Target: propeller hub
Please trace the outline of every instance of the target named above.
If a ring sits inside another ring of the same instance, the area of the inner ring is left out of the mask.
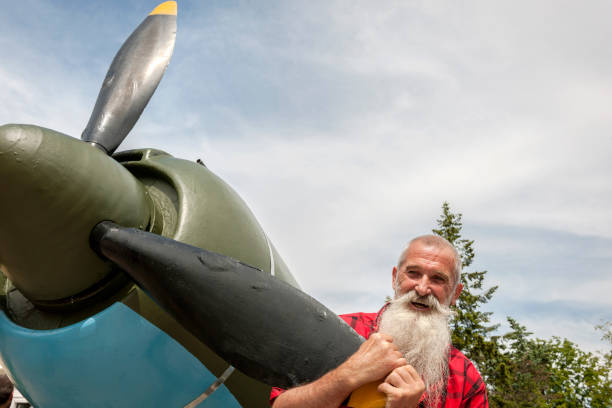
[[[30,125],[0,125],[0,189],[2,196],[0,200],[0,263],[2,271],[21,292],[33,303],[46,305],[55,301],[63,301],[94,287],[111,273],[111,267],[99,259],[87,244],[90,230],[101,220],[113,220],[122,224],[142,229],[146,228],[150,217],[150,201],[142,184],[120,164],[101,151],[83,142],[52,130]]]

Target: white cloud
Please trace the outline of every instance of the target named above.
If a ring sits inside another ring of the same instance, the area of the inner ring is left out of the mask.
[[[596,331],[593,322],[581,319],[571,318],[562,318],[556,317],[553,319],[541,316],[527,317],[524,316],[519,319],[519,323],[527,328],[535,337],[549,339],[555,336],[568,339],[574,343],[578,344],[582,350],[594,353],[605,351],[607,346],[601,339],[601,332]],[[505,322],[500,328],[499,332],[504,333],[510,328]],[[602,322],[594,322],[597,324]]]
[[[412,236],[430,230],[445,199],[465,215],[466,225],[491,225],[492,231],[481,238],[482,254],[491,270],[507,261],[509,250],[521,252],[522,260],[545,265],[552,259],[566,259],[566,249],[549,248],[545,256],[525,248],[525,231],[501,238],[503,226],[567,232],[574,240],[590,236],[612,237],[612,190],[610,182],[612,59],[606,48],[612,29],[607,21],[611,6],[605,2],[582,4],[547,2],[481,2],[443,3],[395,1],[383,5],[362,1],[354,2],[250,4],[180,3],[176,54],[154,98],[122,148],[152,146],[189,159],[203,158],[209,167],[229,182],[246,199],[305,288],[340,311],[370,310],[390,292],[387,276],[401,246]],[[32,122],[78,136],[86,123],[110,60],[127,34],[143,18],[133,6],[105,7],[105,13],[94,13],[100,5],[82,5],[71,11],[29,2],[42,8],[22,11],[17,25],[3,19],[0,78],[7,85],[0,95],[0,122]],[[514,301],[538,292],[550,276],[532,277],[518,274],[494,276],[504,290],[503,298]],[[600,298],[612,285],[587,271],[578,285],[578,299]],[[568,280],[561,280],[542,295],[546,300],[562,300]],[[609,257],[610,245],[599,250]],[[542,248],[550,237],[539,237]]]

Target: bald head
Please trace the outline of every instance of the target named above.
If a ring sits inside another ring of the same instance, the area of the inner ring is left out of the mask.
[[[437,235],[429,234],[425,235],[419,236],[411,240],[401,254],[398,260],[397,266],[398,270],[405,260],[407,253],[412,245],[419,242],[422,246],[431,247],[441,250],[447,250],[452,252],[454,265],[453,272],[454,281],[452,285],[456,288],[460,281],[462,264],[460,255],[455,247],[447,240]]]

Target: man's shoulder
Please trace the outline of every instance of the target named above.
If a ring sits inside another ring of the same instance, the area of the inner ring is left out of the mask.
[[[458,398],[462,399],[477,398],[483,398],[483,401],[486,401],[486,392],[484,383],[480,374],[472,362],[460,351],[451,345],[449,364],[450,377],[449,380],[448,398]]]
[[[450,356],[449,363],[451,366],[462,367],[466,367],[475,368],[474,365],[469,358],[464,355],[460,350],[451,345],[450,352]]]
[[[364,337],[367,338],[373,330],[376,324],[378,313],[369,313],[357,312],[359,313],[342,314],[338,316],[342,319],[350,326],[359,334]]]
[[[449,366],[451,368],[451,372],[454,371],[460,371],[464,373],[464,375],[469,371],[474,371],[478,372],[473,364],[468,357],[467,357],[458,349],[451,345],[450,353]]]
[[[461,351],[452,345],[451,344],[450,351],[451,359],[457,359],[470,361]]]
[[[339,316],[345,320],[355,318],[359,320],[363,320],[374,321],[376,318],[378,313],[377,312],[367,313],[362,312],[358,312],[356,313],[340,314]]]
[[[359,313],[340,314],[339,317],[343,319],[348,324],[352,326],[352,322],[358,322],[370,325],[375,323],[377,318],[378,313],[374,312],[370,313],[357,312]]]

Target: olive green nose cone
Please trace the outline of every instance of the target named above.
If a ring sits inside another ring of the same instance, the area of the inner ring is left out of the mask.
[[[98,149],[84,142],[51,130],[31,125],[0,125],[0,263],[2,270],[19,290],[34,303],[48,304],[86,292],[97,285],[111,272],[109,266],[101,261],[89,246],[89,235],[93,227],[102,220],[112,220],[121,225],[145,228],[149,219],[149,201],[143,185],[121,165]]]

